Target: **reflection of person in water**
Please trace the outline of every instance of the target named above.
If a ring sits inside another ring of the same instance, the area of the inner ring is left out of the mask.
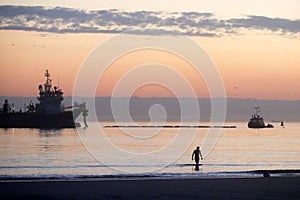
[[[200,165],[199,164],[200,157],[202,161],[203,159],[202,155],[200,149],[200,148],[198,145],[197,147],[193,152],[192,156],[192,160],[194,160],[195,157],[196,167]]]

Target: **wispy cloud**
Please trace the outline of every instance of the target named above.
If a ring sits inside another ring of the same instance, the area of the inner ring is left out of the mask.
[[[255,30],[266,30],[279,34],[300,34],[300,19],[296,20],[276,18],[272,18],[261,16],[247,16],[243,18],[234,18],[225,20],[219,19],[212,13],[186,12],[174,12],[170,13],[151,11],[143,11],[127,12],[116,10],[101,10],[87,11],[60,7],[52,8],[37,6],[32,7],[26,6],[0,6],[0,29],[5,30],[19,30],[43,32],[66,33],[118,33],[125,32],[130,30],[137,34],[169,34],[175,31],[186,35],[190,35],[212,37],[218,37],[230,34],[239,33],[240,28]]]
[[[300,19],[296,20],[285,19],[279,18],[270,18],[262,16],[247,16],[247,18],[237,19],[231,19],[227,21],[228,23],[233,25],[236,28],[245,28],[252,29],[267,30],[275,32],[290,33],[300,33]]]

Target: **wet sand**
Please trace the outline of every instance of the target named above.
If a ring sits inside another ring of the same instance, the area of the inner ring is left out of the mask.
[[[3,199],[164,199],[168,198],[177,199],[196,199],[200,198],[207,199],[300,199],[300,177],[272,177],[270,178],[233,178],[211,179],[147,179],[141,180],[137,179],[129,180],[93,180],[89,179],[75,180],[70,181],[66,180],[38,180],[30,181],[22,180],[4,181],[0,182],[0,198]]]

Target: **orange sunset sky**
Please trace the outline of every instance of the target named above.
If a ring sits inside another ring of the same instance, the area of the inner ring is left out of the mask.
[[[111,3],[94,1],[86,4],[69,1],[53,1],[49,3],[42,1],[2,1],[0,7],[0,61],[0,96],[36,96],[38,92],[37,86],[45,81],[44,70],[49,68],[54,84],[59,84],[66,96],[71,96],[76,75],[81,65],[92,51],[103,42],[117,34],[130,29],[141,31],[146,27],[164,32],[174,30],[192,39],[205,50],[217,67],[223,80],[227,97],[238,98],[278,99],[300,100],[300,21],[300,3],[296,1],[253,1],[241,4],[236,1],[229,1],[225,6],[223,1],[193,1],[184,4],[180,1],[175,1],[171,4],[164,1],[155,5],[149,1],[127,1],[120,3],[113,1]],[[143,64],[156,63],[167,65],[175,69],[188,79],[198,97],[209,97],[209,93],[203,80],[200,75],[195,73],[189,63],[174,55],[159,51],[143,50],[126,55],[114,61],[100,81],[95,96],[110,96],[114,86],[120,77],[130,69]],[[137,89],[134,95],[146,97],[159,97],[172,96],[171,92],[166,88],[155,85],[150,85]],[[44,15],[42,11],[48,11]],[[186,96],[183,90],[182,96]]]

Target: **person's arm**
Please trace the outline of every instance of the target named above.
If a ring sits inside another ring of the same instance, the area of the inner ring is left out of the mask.
[[[199,151],[199,152],[201,159],[202,160],[203,160],[202,153],[201,155],[201,151]]]
[[[192,156],[192,160],[193,160],[195,152],[194,150],[193,152]]]

